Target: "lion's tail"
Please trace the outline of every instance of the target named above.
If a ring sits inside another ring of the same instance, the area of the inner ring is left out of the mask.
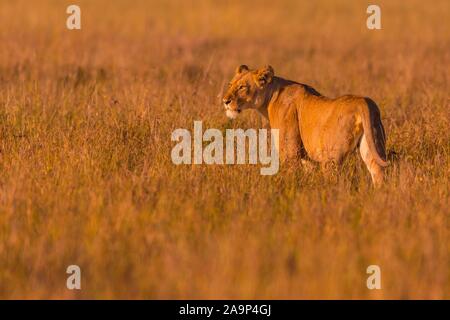
[[[381,121],[380,112],[375,102],[368,98],[365,98],[365,103],[361,104],[362,121],[363,125],[364,133],[365,134],[369,149],[378,165],[385,167],[390,164],[386,161],[385,137],[385,133],[384,128]]]

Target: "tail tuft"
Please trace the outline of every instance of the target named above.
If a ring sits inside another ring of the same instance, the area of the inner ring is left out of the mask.
[[[390,163],[386,160],[386,156],[385,141],[386,141],[384,128],[381,121],[380,113],[379,109],[373,100],[365,98],[365,103],[361,104],[361,109],[363,126],[364,132],[367,138],[368,146],[377,164],[383,167],[387,167]]]

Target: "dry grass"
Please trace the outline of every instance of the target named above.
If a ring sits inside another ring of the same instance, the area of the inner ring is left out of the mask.
[[[426,4],[422,1],[377,1],[382,7],[382,31],[370,31],[365,28],[367,1],[146,1],[104,0],[76,1],[82,8],[82,31],[68,31],[65,27],[67,1],[2,1],[0,5],[0,226],[0,298],[450,298],[450,212],[449,208],[450,142],[449,74],[450,56],[450,3],[444,0]],[[174,166],[170,159],[170,134],[174,128],[192,128],[194,120],[204,120],[204,127],[254,128],[261,125],[256,113],[248,112],[231,124],[227,121],[217,96],[237,65],[259,66],[270,63],[279,75],[309,84],[330,97],[350,93],[371,96],[380,106],[388,137],[388,149],[397,152],[399,159],[388,171],[388,183],[379,190],[372,190],[368,174],[357,155],[347,161],[337,183],[328,183],[317,170],[309,173],[287,168],[271,178],[260,176],[258,166]],[[66,290],[66,266],[77,263],[82,269],[82,291]],[[371,291],[366,288],[366,266],[378,263],[382,271],[382,291]]]

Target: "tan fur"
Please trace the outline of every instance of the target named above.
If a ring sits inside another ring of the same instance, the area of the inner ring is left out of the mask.
[[[236,72],[223,99],[228,115],[234,117],[244,109],[256,109],[269,120],[271,128],[276,128],[280,130],[280,156],[282,161],[292,158],[310,159],[318,162],[325,166],[330,163],[339,165],[345,157],[359,146],[361,156],[371,174],[374,184],[378,186],[383,182],[383,168],[387,166],[385,148],[385,132],[381,121],[379,109],[371,99],[363,97],[348,95],[333,99],[323,96],[309,86],[275,76],[273,68],[269,66],[255,70],[250,70],[246,65],[236,68]]]

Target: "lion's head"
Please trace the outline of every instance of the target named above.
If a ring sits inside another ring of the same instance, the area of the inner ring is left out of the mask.
[[[229,84],[229,86],[223,98],[223,102],[226,110],[226,115],[230,118],[235,118],[243,109],[256,109],[261,107],[265,100],[265,94],[267,86],[271,83],[274,76],[274,70],[270,65],[256,70],[251,70],[245,65],[241,65],[236,69],[235,74]]]

